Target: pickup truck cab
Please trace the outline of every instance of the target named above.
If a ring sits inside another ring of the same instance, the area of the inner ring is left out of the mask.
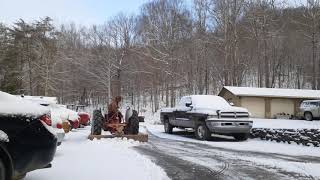
[[[183,128],[193,128],[195,131],[196,138],[200,140],[206,140],[210,139],[211,135],[213,134],[229,135],[240,141],[247,140],[253,123],[249,118],[249,113],[247,109],[238,107],[231,106],[226,100],[221,97],[217,96],[209,95],[193,95],[182,97],[180,101],[176,107],[172,108],[165,108],[161,109],[160,117],[162,122],[164,125],[165,132],[171,134],[174,127]]]

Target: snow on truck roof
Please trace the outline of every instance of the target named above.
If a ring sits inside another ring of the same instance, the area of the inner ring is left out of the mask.
[[[246,87],[242,87],[224,86],[224,89],[228,90],[228,91],[237,96],[258,97],[273,97],[290,98],[294,98],[313,99],[320,99],[320,90],[297,89],[290,89],[270,88],[262,88]],[[222,91],[218,94],[220,95]]]
[[[20,98],[10,94],[0,91],[0,114],[9,115],[21,115],[34,116],[38,116],[49,113],[49,109],[45,107],[39,105],[35,103],[28,101],[25,100],[20,97]]]
[[[219,108],[224,107],[231,107],[231,105],[223,98],[219,96],[211,95],[192,95],[190,96],[192,99],[192,103],[196,105],[198,107],[215,107]]]

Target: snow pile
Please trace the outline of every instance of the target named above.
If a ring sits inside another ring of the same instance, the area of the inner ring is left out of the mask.
[[[90,132],[90,127],[86,127],[85,129],[77,130],[67,136],[63,145],[58,147],[55,158],[52,163],[52,168],[39,170],[29,173],[25,180],[55,180],[59,179],[64,180],[70,179],[79,180],[97,179],[98,180],[102,179],[115,180],[121,179],[144,180],[164,180],[169,179],[164,171],[150,160],[133,150],[132,147],[140,145],[140,143],[131,140],[109,139],[95,140],[91,141],[86,138]]]
[[[34,103],[14,96],[4,92],[0,91],[0,114],[11,115],[21,115],[34,116],[38,116],[49,113],[49,109],[40,105]]]
[[[0,130],[0,142],[9,142],[9,138],[6,133]]]
[[[261,128],[280,129],[320,129],[320,121],[313,121],[295,120],[276,119],[250,119],[253,120],[253,128]]]

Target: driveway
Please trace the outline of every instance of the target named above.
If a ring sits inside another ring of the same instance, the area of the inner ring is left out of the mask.
[[[309,156],[294,156],[270,153],[243,151],[229,149],[218,147],[213,147],[205,144],[199,143],[182,141],[158,137],[149,132],[149,142],[141,146],[134,147],[137,151],[151,158],[155,163],[163,168],[171,179],[182,180],[198,180],[227,179],[268,179],[272,180],[277,179],[318,179],[311,176],[307,169],[306,170],[302,169],[299,173],[295,171],[294,167],[298,164],[300,165],[306,163],[320,164],[320,158]],[[193,133],[181,131],[175,132],[173,136],[177,135],[186,137],[194,140]],[[230,142],[239,143],[232,139],[217,137],[213,137],[212,141]]]

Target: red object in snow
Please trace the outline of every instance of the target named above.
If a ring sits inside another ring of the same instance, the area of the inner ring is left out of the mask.
[[[75,121],[73,121],[73,128],[76,129],[79,127],[79,121],[77,120]]]
[[[78,114],[80,118],[79,119],[81,125],[87,126],[89,123],[90,119],[90,115],[87,113],[83,112],[79,112]]]
[[[57,123],[56,127],[59,129],[62,129],[63,128],[62,124],[58,123]]]

